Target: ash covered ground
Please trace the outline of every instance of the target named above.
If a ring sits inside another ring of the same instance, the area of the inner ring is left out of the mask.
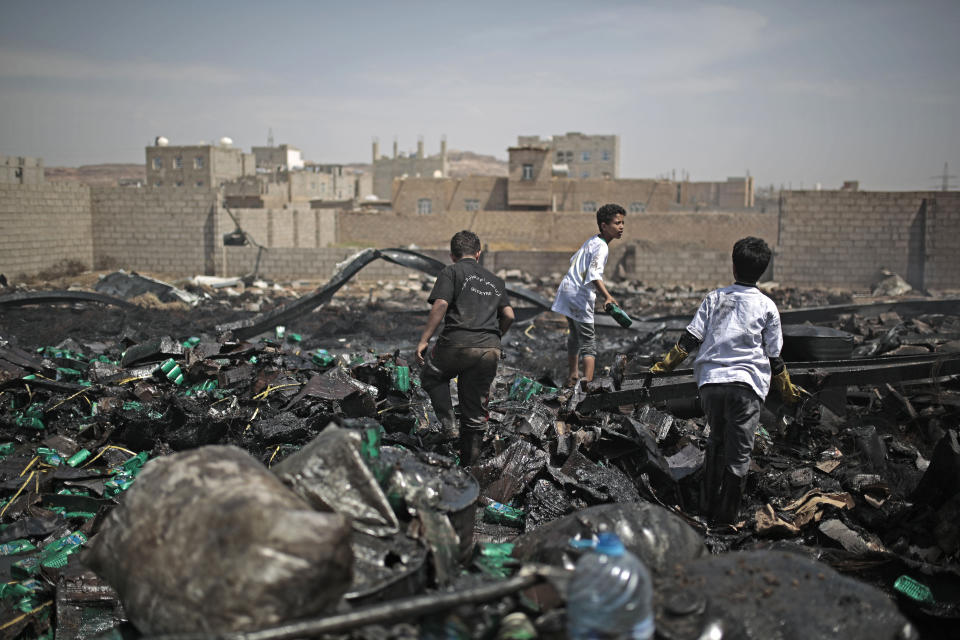
[[[659,637],[696,638],[718,623],[729,637],[834,638],[838,629],[850,637],[957,637],[960,614],[960,452],[956,446],[960,393],[955,375],[849,387],[840,402],[789,415],[768,410],[757,443],[739,523],[735,529],[711,530],[696,516],[705,427],[694,400],[669,406],[640,403],[581,414],[571,391],[555,390],[566,376],[565,321],[545,312],[514,326],[504,339],[504,358],[491,400],[491,420],[481,462],[470,472],[480,491],[475,520],[453,527],[470,545],[456,558],[427,508],[410,497],[387,544],[429,549],[429,559],[409,551],[430,569],[404,596],[471,591],[481,579],[509,577],[521,563],[570,564],[567,538],[613,527],[654,572]],[[406,449],[439,475],[458,473],[454,449],[423,437],[436,429],[428,403],[416,387],[396,387],[395,371],[409,365],[424,321],[432,278],[413,273],[403,281],[347,284],[328,303],[248,341],[223,341],[216,326],[258,317],[308,294],[317,283],[221,287],[173,282],[198,298],[198,303],[164,302],[151,293],[133,299],[131,309],[86,302],[6,306],[0,313],[0,341],[23,356],[20,375],[7,374],[0,389],[0,428],[10,447],[2,464],[5,526],[42,522],[49,526],[26,537],[41,551],[71,529],[93,537],[122,500],[125,487],[110,490],[108,468],[85,480],[91,513],[50,511],[50,496],[78,486],[61,465],[33,463],[41,446],[67,457],[82,449],[98,452],[115,468],[140,451],[155,460],[211,445],[234,444],[271,469],[322,435],[328,423],[362,430],[378,424],[385,450]],[[83,595],[103,586],[70,555],[63,566],[13,570],[7,578],[32,584],[32,601],[2,599],[8,637],[88,638],[95,634],[78,621],[96,618],[103,630],[122,629],[138,616],[135,597],[104,596],[96,608]],[[504,630],[507,613],[520,613],[539,637],[564,637],[562,588],[558,597],[507,594],[489,601],[472,600],[451,612],[340,630],[336,637],[493,637]],[[911,313],[892,310],[874,316],[843,313],[822,325],[847,332],[860,355],[951,354],[959,350],[960,318],[952,313]],[[664,327],[646,332],[599,328],[598,394],[613,390],[609,376],[615,353],[627,354],[638,370],[672,345],[679,333]],[[706,291],[683,287],[658,288],[621,280],[610,288],[628,313],[638,319],[690,317]],[[784,310],[852,303],[851,293],[771,287],[767,292]],[[339,368],[374,396],[332,394],[309,387]],[[166,336],[183,348],[120,366],[124,353]],[[17,292],[93,288],[97,274],[19,286]],[[552,299],[557,281],[507,273],[507,278]],[[484,500],[509,505],[524,515],[508,523],[487,517]],[[511,561],[491,568],[485,545],[516,544]],[[156,369],[166,359],[179,364],[187,379],[178,387]],[[349,602],[361,608],[378,589],[376,571],[359,565],[354,574],[371,571],[364,595]],[[22,481],[27,469],[41,470],[34,487]],[[206,379],[220,382],[216,390],[195,387]],[[914,587],[893,588],[904,575]],[[93,379],[86,392],[75,384]],[[27,426],[34,415],[43,426]]]

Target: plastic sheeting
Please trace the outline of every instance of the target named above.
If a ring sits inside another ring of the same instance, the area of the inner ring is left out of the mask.
[[[350,527],[339,514],[316,512],[248,454],[236,447],[211,446],[159,458],[147,464],[119,507],[111,511],[84,561],[118,591],[130,620],[145,634],[203,631],[210,633],[254,629],[330,609],[346,591],[351,583],[353,559],[348,541]]]
[[[375,536],[387,536],[398,532],[399,522],[377,481],[361,456],[362,435],[359,431],[340,428],[331,423],[316,438],[272,469],[281,480],[314,508],[322,511],[331,510],[348,517],[354,529]]]

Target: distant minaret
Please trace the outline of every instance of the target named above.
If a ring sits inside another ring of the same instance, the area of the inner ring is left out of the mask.
[[[274,139],[273,135],[272,128],[268,128],[268,133],[267,146],[269,147],[273,147],[274,145]]]

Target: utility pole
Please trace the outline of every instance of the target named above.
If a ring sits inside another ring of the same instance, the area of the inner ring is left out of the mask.
[[[271,128],[268,128],[268,135],[267,146],[269,147],[273,147],[274,145],[274,139],[272,130],[272,126]]]
[[[958,175],[950,175],[948,171],[948,163],[945,161],[942,175],[931,176],[931,180],[941,180],[941,191],[948,191],[952,187],[956,187],[956,183],[951,184],[951,179],[956,179]]]

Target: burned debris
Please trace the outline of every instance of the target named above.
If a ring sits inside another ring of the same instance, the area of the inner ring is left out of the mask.
[[[960,450],[958,442],[960,303],[950,299],[860,305],[814,292],[772,290],[771,295],[818,304],[782,312],[791,373],[812,396],[795,410],[768,401],[759,428],[742,507],[734,527],[708,528],[696,509],[706,433],[689,370],[652,378],[644,372],[684,326],[680,318],[700,301],[697,292],[660,291],[633,308],[628,290],[618,296],[634,322],[628,330],[611,321],[600,332],[605,370],[588,391],[562,388],[561,324],[541,312],[552,283],[530,280],[510,286],[523,320],[507,334],[479,461],[466,470],[450,444],[434,437],[440,427],[410,359],[435,261],[408,250],[362,253],[330,282],[305,295],[252,287],[185,284],[175,306],[147,309],[80,297],[0,297],[0,569],[4,574],[0,621],[2,637],[259,637],[565,637],[566,584],[581,550],[569,543],[612,531],[647,566],[653,577],[656,638],[911,638],[956,637],[960,612]],[[422,272],[388,304],[350,286],[352,275],[379,257]],[[126,277],[116,277],[111,299],[141,295]],[[257,310],[237,311],[239,299]]]

